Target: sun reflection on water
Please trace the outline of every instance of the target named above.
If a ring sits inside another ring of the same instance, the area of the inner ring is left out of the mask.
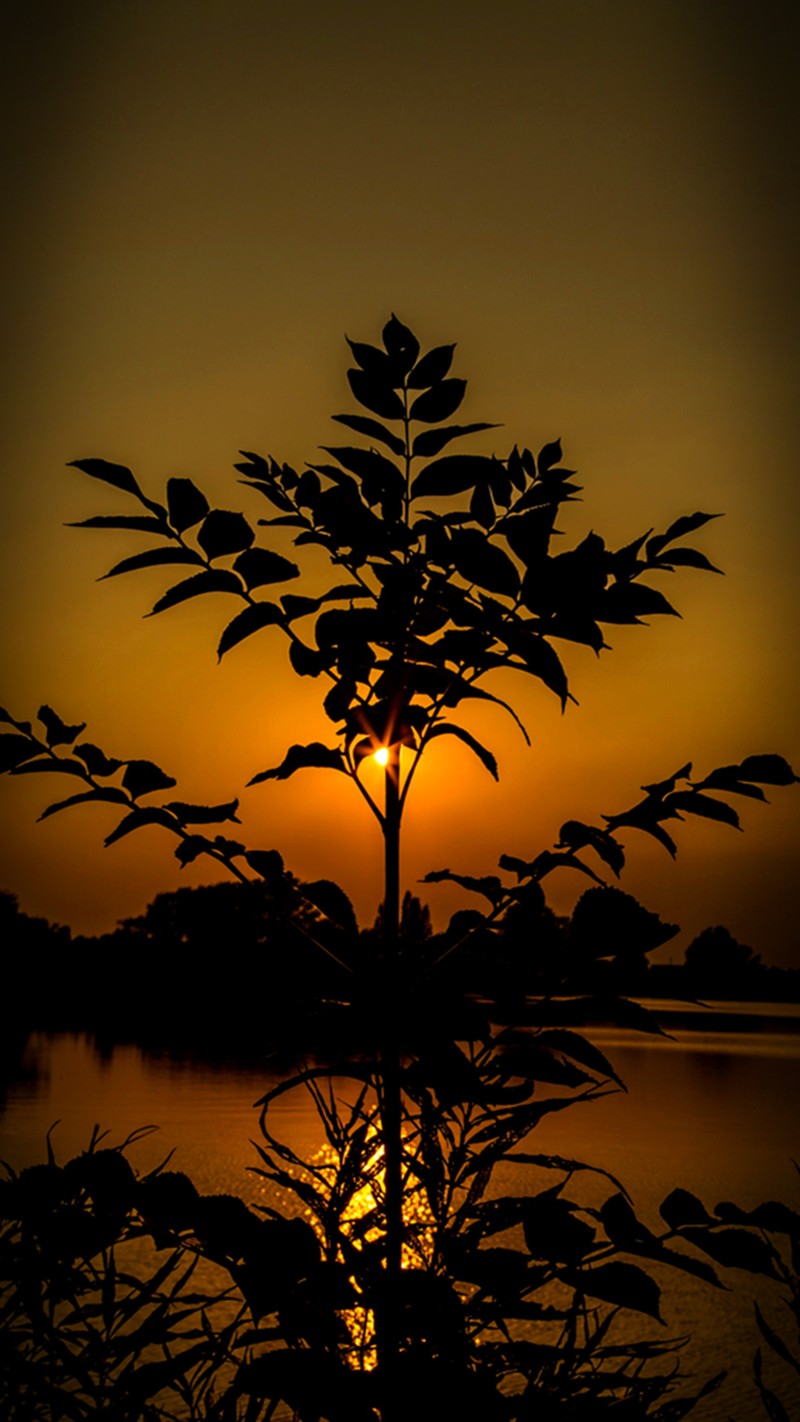
[[[384,1146],[377,1128],[371,1125],[366,1130],[366,1141],[375,1145],[365,1156],[361,1178],[364,1182],[352,1190],[344,1208],[338,1216],[338,1222],[349,1248],[361,1253],[381,1239],[385,1233],[381,1222],[385,1192]],[[408,1269],[430,1266],[434,1249],[434,1217],[423,1190],[408,1183],[403,1194],[404,1241],[402,1247],[401,1268]],[[372,1308],[359,1304],[341,1311],[340,1315],[350,1337],[349,1365],[358,1370],[373,1371],[377,1365],[375,1314]],[[314,1173],[326,1180],[332,1201],[341,1166],[339,1154],[331,1144],[325,1142],[307,1162]],[[302,1213],[315,1230],[324,1248],[327,1243],[323,1223],[309,1206]],[[337,1263],[347,1264],[342,1247],[336,1250]],[[361,1293],[358,1280],[351,1276],[356,1293]]]

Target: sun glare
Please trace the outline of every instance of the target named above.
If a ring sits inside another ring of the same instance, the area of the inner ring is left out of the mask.
[[[388,763],[389,759],[389,749],[386,747],[382,747],[374,753],[374,758],[378,763],[380,765],[385,767]]]

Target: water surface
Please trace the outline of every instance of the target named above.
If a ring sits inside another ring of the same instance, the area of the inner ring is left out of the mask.
[[[677,1184],[694,1191],[709,1207],[728,1199],[748,1208],[769,1197],[800,1204],[800,1183],[791,1159],[800,1160],[797,1102],[800,1098],[800,1007],[737,1004],[735,1021],[720,1013],[720,1031],[709,1028],[708,1014],[669,1017],[672,1041],[613,1029],[594,1029],[592,1035],[624,1080],[629,1090],[546,1117],[526,1148],[566,1156],[609,1170],[623,1181],[645,1222],[657,1229],[659,1201]],[[46,1131],[58,1120],[52,1138],[57,1157],[63,1161],[87,1146],[95,1122],[110,1131],[109,1141],[115,1143],[140,1126],[153,1123],[160,1129],[132,1147],[130,1158],[136,1169],[146,1171],[174,1150],[171,1165],[188,1173],[202,1192],[232,1192],[255,1204],[264,1197],[262,1181],[249,1168],[257,1164],[258,1113],[252,1105],[278,1078],[263,1068],[173,1060],[126,1044],[103,1054],[84,1036],[36,1034],[29,1040],[20,1070],[8,1086],[0,1123],[0,1155],[18,1168],[43,1158]],[[732,1373],[727,1383],[695,1413],[698,1422],[754,1422],[764,1416],[752,1382],[752,1355],[758,1342],[751,1301],[758,1296],[775,1327],[792,1337],[775,1289],[739,1270],[727,1272],[733,1288],[722,1293],[673,1272],[661,1277],[669,1333],[693,1335],[687,1359],[700,1379],[723,1367]],[[301,1090],[279,1098],[270,1125],[302,1156],[321,1147],[323,1136],[309,1096]],[[800,1418],[800,1393],[796,1376],[769,1356],[769,1379]],[[521,1168],[505,1167],[502,1186],[515,1194],[533,1187]]]

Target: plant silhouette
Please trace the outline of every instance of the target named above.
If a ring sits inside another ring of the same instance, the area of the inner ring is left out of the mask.
[[[289,747],[281,763],[253,774],[251,786],[319,769],[347,777],[370,809],[384,842],[384,895],[375,933],[360,937],[348,895],[330,880],[298,885],[275,848],[250,848],[232,836],[239,801],[206,807],[171,798],[176,782],[155,763],[109,756],[46,705],[38,711],[42,732],[3,711],[2,768],[16,775],[60,771],[79,784],[41,817],[87,802],[118,805],[122,816],[105,844],[155,824],[172,832],[182,866],[205,855],[244,884],[262,884],[325,969],[318,1014],[358,1051],[327,1065],[303,1066],[261,1101],[260,1173],[300,1203],[306,1222],[270,1209],[263,1220],[227,1197],[200,1197],[170,1171],[129,1192],[121,1215],[92,1241],[108,1252],[124,1224],[211,1260],[226,1272],[254,1326],[215,1345],[236,1370],[215,1392],[189,1340],[186,1366],[161,1367],[152,1384],[188,1396],[197,1416],[267,1420],[282,1401],[306,1422],[440,1417],[444,1403],[463,1418],[683,1417],[695,1399],[669,1400],[672,1342],[617,1341],[611,1328],[621,1310],[660,1321],[660,1287],[644,1265],[655,1262],[717,1284],[711,1260],[774,1274],[772,1252],[753,1229],[725,1227],[684,1191],[673,1191],[661,1211],[668,1230],[658,1237],[638,1219],[623,1185],[578,1161],[532,1152],[527,1140],[544,1116],[619,1087],[613,1066],[578,1029],[599,1020],[658,1032],[653,1016],[617,993],[615,969],[646,964],[646,954],[676,931],[604,883],[625,866],[620,832],[637,829],[677,852],[670,829],[688,815],[739,825],[730,797],[764,799],[763,785],[788,786],[797,778],[780,755],[753,755],[694,779],[690,762],[643,789],[644,799],[596,824],[564,822],[557,843],[525,859],[502,855],[498,872],[476,877],[435,867],[426,882],[453,881],[483,903],[455,914],[444,934],[432,935],[409,897],[401,918],[400,844],[403,815],[421,757],[443,736],[457,737],[496,779],[496,758],[459,719],[477,698],[501,705],[528,738],[516,709],[492,690],[493,673],[513,671],[542,683],[565,707],[572,697],[556,642],[607,650],[604,628],[676,611],[649,579],[685,568],[718,572],[686,539],[718,515],[695,511],[613,550],[594,532],[564,552],[552,550],[561,508],[581,492],[557,441],[499,456],[460,453],[464,439],[495,425],[453,422],[467,384],[451,374],[453,345],[421,352],[416,336],[393,315],[378,347],[351,340],[350,389],[362,412],[333,416],[362,443],[331,446],[302,472],[247,451],[236,466],[246,486],[268,502],[265,543],[242,512],[217,509],[187,477],[168,480],[165,504],[147,496],[128,467],[93,458],[73,461],[76,469],[133,498],[137,512],[94,516],[78,526],[146,533],[156,543],[114,565],[106,577],[162,566],[181,574],[151,609],[157,615],[205,593],[225,593],[238,605],[218,640],[220,659],[254,634],[285,638],[293,672],[319,682],[330,738]],[[298,1086],[311,1091],[329,1143],[325,1160],[301,1161],[272,1133],[271,1103]],[[458,964],[470,954],[517,956],[527,937],[539,992],[526,1000],[501,971],[491,985],[493,1001],[479,1002],[459,989]],[[563,953],[548,921],[542,882],[561,867],[591,880]],[[299,565],[267,545],[271,528],[290,529],[296,548],[319,547],[330,561],[332,583],[321,595],[278,590],[300,577]],[[363,763],[377,753],[385,768],[382,804],[362,782]],[[502,1167],[510,1162],[530,1175],[525,1195],[502,1194]],[[93,1198],[88,1184],[82,1197],[61,1193],[49,1216]],[[582,1198],[576,1184],[588,1176],[601,1188],[601,1203]],[[695,1254],[672,1248],[675,1235],[694,1245]]]

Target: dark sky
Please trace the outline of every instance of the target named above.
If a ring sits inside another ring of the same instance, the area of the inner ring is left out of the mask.
[[[135,545],[65,529],[64,522],[121,509],[125,499],[64,469],[66,460],[95,455],[128,463],[153,495],[175,474],[192,476],[222,507],[256,509],[230,470],[242,446],[301,463],[332,437],[328,415],[348,407],[344,335],[374,341],[392,308],[429,344],[457,340],[456,373],[469,378],[468,417],[503,422],[486,451],[560,438],[587,491],[569,516],[570,543],[593,527],[617,544],[695,509],[725,513],[698,540],[727,578],[688,572],[668,589],[684,616],[613,636],[614,653],[567,658],[579,705],[566,713],[533,686],[512,690],[533,735],[531,751],[489,711],[469,722],[499,753],[499,789],[458,745],[421,773],[407,828],[406,882],[437,866],[488,873],[502,851],[530,856],[553,841],[564,818],[590,819],[630,806],[640,788],[692,758],[699,771],[768,750],[800,762],[795,612],[798,603],[797,388],[797,58],[794,5],[607,0],[602,3],[255,4],[239,0],[25,3],[3,7],[5,356],[3,444],[4,705],[27,717],[45,700],[112,753],[153,758],[178,776],[184,799],[227,799],[294,741],[329,735],[311,683],[294,683],[278,639],[247,643],[217,669],[213,650],[228,609],[200,603],[148,623],[140,620],[166,582],[157,572],[96,587],[94,580]],[[646,848],[632,853],[627,887],[690,934],[721,921],[771,961],[797,953],[795,899],[800,795],[778,790],[771,806],[745,805],[743,835],[721,826],[686,825],[677,866]],[[85,810],[34,825],[47,797],[39,782],[3,784],[4,881],[28,910],[95,931],[141,909],[154,892],[184,882],[158,833],[102,851],[107,824]],[[363,809],[322,775],[245,792],[252,841],[280,848],[297,874],[340,878],[368,919],[379,897],[379,849]],[[429,897],[439,919],[455,902],[438,888]],[[563,908],[580,886],[562,885],[554,901]]]

